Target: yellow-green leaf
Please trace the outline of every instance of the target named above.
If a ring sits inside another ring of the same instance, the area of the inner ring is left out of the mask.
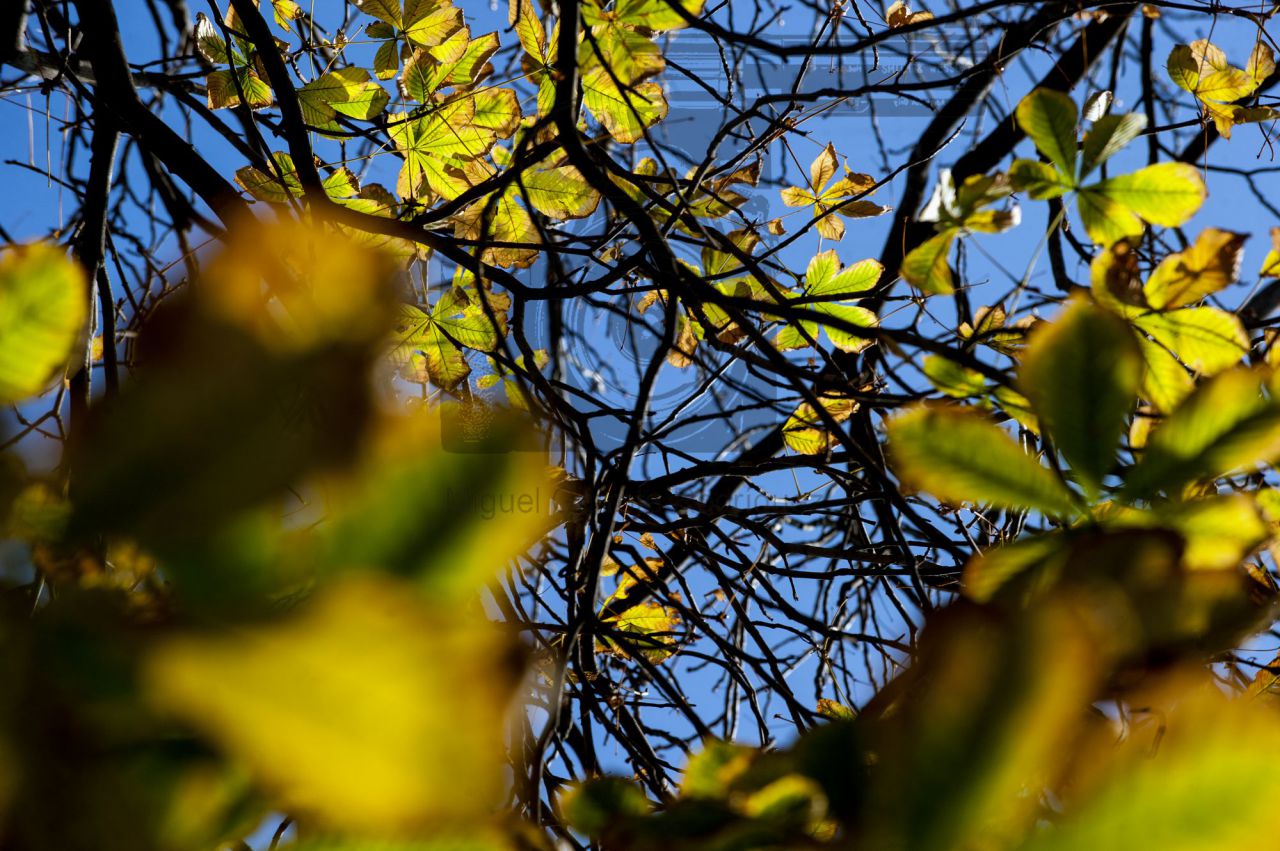
[[[385,834],[489,815],[502,795],[505,715],[519,675],[511,640],[481,620],[471,620],[454,609],[433,609],[418,601],[412,588],[386,579],[352,578],[331,586],[297,612],[278,621],[161,641],[146,659],[144,679],[150,701],[207,734],[251,768],[284,808],[334,828]]]
[[[1246,494],[1225,494],[1187,502],[1176,502],[1161,508],[1154,513],[1158,519],[1180,533],[1187,540],[1182,562],[1192,570],[1229,570],[1236,567],[1270,537],[1270,531],[1253,499]]]
[[[578,170],[569,164],[548,168],[532,169],[522,174],[518,179],[532,206],[544,215],[558,219],[573,219],[588,216],[598,207],[600,196],[586,181]]]
[[[1148,403],[1161,413],[1170,413],[1194,388],[1194,382],[1187,370],[1165,347],[1139,335],[1138,340],[1143,360],[1143,379],[1140,393]]]
[[[1212,307],[1205,306],[1158,313],[1145,313],[1133,319],[1136,325],[1174,353],[1183,363],[1194,370],[1209,375],[1215,374],[1239,362],[1249,349],[1249,338],[1237,316]]]
[[[1057,168],[1065,180],[1073,184],[1076,172],[1077,146],[1076,126],[1078,115],[1076,104],[1067,94],[1050,89],[1036,88],[1019,103],[1016,112],[1018,123],[1037,147]]]
[[[990,599],[1012,578],[1066,551],[1061,533],[1051,533],[1033,536],[988,549],[971,557],[965,565],[962,578],[962,583],[965,595],[979,602],[984,602]]]
[[[83,271],[60,248],[49,244],[33,244],[22,246],[12,246],[0,252],[0,349],[0,403],[16,402],[47,389],[57,370],[65,365],[72,355],[88,315],[89,295]]]
[[[964,398],[981,394],[985,389],[985,380],[981,373],[961,365],[950,359],[940,355],[929,355],[924,360],[922,368],[925,375],[939,392],[957,398]]]
[[[1146,117],[1140,113],[1130,113],[1122,115],[1106,115],[1098,119],[1084,137],[1080,177],[1082,179],[1120,150],[1145,130],[1147,123]]]
[[[1019,159],[1010,166],[1009,177],[1011,182],[1016,191],[1025,192],[1032,200],[1045,200],[1059,197],[1072,189],[1075,184],[1056,167],[1048,163],[1033,160]]]
[[[1132,332],[1123,320],[1083,299],[1077,299],[1053,322],[1042,323],[1030,337],[1019,373],[1020,390],[1031,402],[1042,425],[1070,465],[1073,473],[1090,496],[1098,494],[1104,477],[1115,464],[1115,452],[1124,429],[1125,419],[1135,404],[1142,374],[1142,358]]]
[[[1123,493],[1131,498],[1148,498],[1161,490],[1172,495],[1185,485],[1198,481],[1210,481],[1236,472],[1249,470],[1280,457],[1280,404],[1263,395],[1264,374],[1245,368],[1236,368],[1209,379],[1194,391],[1152,434],[1138,463],[1130,472]]]
[[[783,429],[784,441],[789,448],[802,454],[819,454],[824,452],[835,444],[835,440],[828,430],[826,422],[809,402],[800,405],[784,424]],[[844,422],[858,410],[860,404],[855,400],[841,396],[821,396],[818,401],[836,423]]]
[[[909,252],[904,259],[900,272],[901,277],[909,283],[924,292],[931,294],[948,294],[954,291],[949,261],[949,251],[957,233],[956,229],[949,229],[930,238]]]
[[[948,503],[986,503],[1000,508],[1036,510],[1051,516],[1066,517],[1075,513],[1074,497],[1053,472],[1043,466],[986,416],[971,408],[927,404],[914,407],[891,419],[888,424],[889,449],[895,470],[906,486],[927,492]]]
[[[643,138],[644,130],[665,118],[668,111],[668,105],[660,85],[652,82],[640,83],[625,91],[619,88],[606,69],[597,67],[583,74],[583,104],[618,143],[631,144]]]
[[[1102,196],[1149,223],[1169,227],[1180,226],[1198,210],[1208,192],[1197,168],[1189,163],[1171,163],[1152,164],[1133,173],[1117,176],[1088,187],[1080,193],[1082,200],[1085,194]]]

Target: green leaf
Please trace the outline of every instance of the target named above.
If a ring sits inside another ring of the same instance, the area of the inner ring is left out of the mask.
[[[545,30],[538,14],[531,0],[509,0],[509,23],[516,32],[518,40],[528,55],[539,62],[545,60],[547,44]]]
[[[194,31],[194,40],[198,51],[206,60],[214,64],[231,64],[231,52],[218,30],[204,13],[197,13]],[[242,60],[236,64],[243,64]]]
[[[428,73],[425,88],[430,93],[449,87],[469,89],[478,84],[492,70],[489,61],[499,47],[498,35],[493,32],[471,39],[469,27],[464,26],[439,45],[427,48],[426,52],[435,64]],[[414,56],[418,65],[427,61],[416,50]]]
[[[616,13],[620,19],[633,26],[640,27],[655,32],[664,32],[685,27],[688,23],[673,7],[679,5],[689,16],[698,17],[702,12],[706,0],[620,0],[616,5]]]
[[[210,73],[206,79],[207,103],[210,109],[229,108],[242,105],[241,92],[244,96],[243,102],[255,110],[270,107],[274,102],[274,97],[269,85],[253,71],[246,67],[238,67],[233,70],[220,70]]]
[[[402,19],[400,3],[395,0],[356,0],[355,4],[361,11],[374,17],[396,28],[401,27]]]
[[[566,220],[587,217],[597,209],[600,199],[599,193],[595,191],[576,168],[570,165],[562,165],[557,167],[532,169],[521,174],[518,180],[533,207],[548,217]]]
[[[1010,580],[1058,555],[1066,553],[1062,532],[1051,532],[1015,541],[988,549],[974,556],[965,564],[962,581],[965,595],[978,602],[987,602]]]
[[[293,0],[272,0],[274,18],[278,26],[288,32],[292,31],[289,22],[298,18],[302,15],[302,8]]]
[[[1073,495],[1054,473],[1041,465],[991,420],[974,409],[926,404],[913,407],[888,422],[889,449],[895,469],[905,485],[930,493],[948,503],[986,503],[1000,508],[1036,510],[1053,517],[1067,517],[1076,513]]]
[[[335,120],[338,114],[360,120],[369,120],[382,112],[389,100],[389,95],[381,85],[370,79],[367,71],[357,67],[347,67],[328,72],[298,89],[298,98],[305,123],[322,131],[337,131],[341,129]]]
[[[392,113],[387,116],[390,136],[404,158],[398,183],[401,195],[413,195],[422,190],[424,184],[433,191],[447,198],[455,197],[472,184],[464,171],[454,165],[457,161],[475,160],[489,151],[497,141],[494,132],[473,123],[476,105],[474,99],[462,98],[450,102],[419,118],[411,119],[404,113]]]
[[[16,402],[39,393],[48,387],[55,374],[72,356],[88,316],[89,294],[83,271],[55,245],[38,243],[24,246],[11,246],[0,252],[0,349],[0,403]]]
[[[1038,150],[1056,166],[1065,181],[1074,185],[1076,170],[1077,146],[1076,126],[1078,115],[1076,104],[1069,96],[1061,92],[1038,87],[1021,101],[1016,110],[1016,116],[1019,124],[1033,142]]]
[[[806,320],[786,322],[775,337],[774,344],[780,351],[788,351],[812,345],[810,339],[816,341],[820,334],[818,323]]]
[[[406,21],[404,30],[406,38],[415,45],[422,47],[433,47],[443,43],[463,28],[464,19],[462,10],[448,3],[427,13],[419,15],[414,21]]]
[[[878,317],[870,310],[857,305],[837,303],[822,303],[811,306],[820,312],[850,325],[873,329],[878,323]],[[823,327],[832,344],[842,351],[851,352],[862,351],[874,342],[874,338],[847,331],[833,324],[823,323]]]
[[[521,197],[519,188],[513,185],[503,192],[491,207],[489,198],[479,199],[455,218],[455,234],[460,238],[491,241],[500,244],[484,250],[481,257],[484,261],[506,267],[526,268],[536,260],[542,241],[542,237],[530,214],[519,201]]]
[[[644,130],[665,118],[668,111],[668,105],[660,85],[653,82],[642,82],[623,91],[605,69],[598,66],[582,74],[583,104],[616,142],[631,144],[643,138]]]
[[[706,739],[702,744],[702,749],[690,756],[680,786],[680,797],[690,799],[726,799],[732,790],[730,785],[747,770],[760,752],[753,748],[716,739]],[[822,705],[820,700],[819,713]]]
[[[486,88],[469,95],[475,102],[475,113],[472,120],[476,125],[490,130],[500,138],[509,138],[519,125],[522,116],[517,95],[511,88]]]
[[[1076,851],[1080,849],[1141,848],[1165,851],[1268,851],[1275,839],[1265,826],[1272,815],[1271,803],[1280,792],[1280,768],[1272,756],[1280,741],[1271,708],[1254,701],[1233,699],[1210,683],[1193,680],[1176,692],[1167,687],[1154,692],[1164,699],[1146,715],[1155,733],[1139,734],[1127,742],[1117,742],[1113,733],[1079,757],[1091,763],[1081,770],[1090,776],[1067,815],[1032,833],[1014,847],[1019,851]]]
[[[982,394],[985,389],[985,380],[981,373],[963,366],[950,359],[940,355],[929,355],[923,361],[923,372],[937,390],[945,394],[957,398],[964,398]]]
[[[1264,374],[1258,371],[1239,367],[1211,378],[1195,390],[1151,435],[1141,458],[1129,475],[1122,495],[1132,499],[1147,499],[1159,492],[1175,494],[1185,485],[1198,481],[1211,481],[1236,472],[1246,471],[1280,457],[1280,404],[1263,395]]]
[[[923,292],[931,294],[948,294],[954,291],[949,261],[949,251],[958,231],[954,229],[949,229],[930,238],[909,252],[904,259],[900,272],[902,278]]]
[[[471,370],[462,351],[440,331],[431,315],[412,305],[401,305],[390,358],[405,378],[422,383],[430,382],[445,390],[451,389],[468,376]]]
[[[1080,179],[1086,177],[1098,166],[1102,164],[1145,130],[1147,123],[1146,117],[1140,113],[1131,113],[1123,115],[1106,115],[1098,119],[1084,137]]]
[[[856,711],[843,703],[827,698],[820,698],[817,702],[816,710],[817,714],[829,720],[842,721],[853,721],[857,715]]]
[[[270,156],[274,167],[269,173],[252,166],[245,166],[235,172],[235,182],[257,200],[280,204],[286,203],[292,198],[300,198],[304,193],[291,157],[284,152],[275,152]]]
[[[1129,209],[1108,195],[1092,191],[1092,187],[1087,187],[1077,192],[1077,208],[1086,232],[1095,243],[1104,246],[1112,245],[1127,238],[1140,236],[1144,229],[1143,221]]]
[[[380,80],[388,80],[394,78],[399,69],[400,63],[400,54],[398,45],[394,40],[383,42],[376,51],[372,66],[376,78]]]
[[[1271,536],[1257,505],[1249,495],[1236,493],[1219,495],[1187,502],[1178,502],[1159,507],[1154,513],[1158,520],[1179,532],[1187,541],[1182,563],[1191,570],[1233,570]]]
[[[783,425],[783,440],[789,448],[802,454],[821,454],[836,443],[828,429],[825,421],[810,403],[805,402],[798,407]],[[859,402],[848,397],[826,395],[819,397],[818,401],[836,423],[843,423],[859,409]]]
[[[1054,322],[1042,324],[1029,340],[1019,374],[1019,387],[1031,402],[1040,421],[1090,497],[1098,495],[1105,476],[1115,464],[1115,452],[1124,429],[1126,416],[1133,408],[1141,380],[1142,358],[1133,334],[1125,321],[1083,299],[1076,299]]]
[[[859,261],[839,271],[840,263],[836,257],[834,266],[824,265],[815,270],[815,265],[820,257],[828,254],[835,258],[834,250],[815,257],[806,276],[805,291],[808,296],[828,298],[864,292],[875,286],[883,272],[883,267],[878,261],[870,259]]]
[[[660,47],[647,35],[614,21],[607,21],[593,26],[592,33],[595,39],[583,41],[578,52],[579,63],[584,73],[596,69],[616,78],[621,87],[626,88],[658,74],[664,69],[665,64]]]
[[[586,835],[598,835],[606,831],[621,819],[643,816],[650,812],[652,805],[636,785],[620,777],[602,777],[581,783],[570,785],[560,797],[559,806],[564,819],[567,824]]]

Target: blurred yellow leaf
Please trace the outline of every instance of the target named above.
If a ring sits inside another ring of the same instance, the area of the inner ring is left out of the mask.
[[[443,428],[442,417],[433,412],[415,415],[387,417],[378,422],[354,467],[320,480],[329,514],[317,529],[321,541],[318,561],[332,570],[374,567],[413,578],[435,596],[453,599],[472,593],[554,526],[558,517],[551,504],[554,488],[544,453],[520,440],[531,424],[513,417],[495,417],[482,440],[459,452],[445,449]]]
[[[363,341],[383,334],[390,321],[394,294],[389,282],[396,266],[392,255],[335,233],[323,223],[289,218],[269,226],[247,222],[230,230],[230,239],[223,250],[205,267],[204,277],[208,284],[198,290],[198,297],[211,314],[251,332],[268,349],[287,352],[313,348],[325,343]]]
[[[332,827],[375,834],[401,833],[443,822],[463,822],[488,816],[502,794],[503,731],[520,668],[512,641],[486,622],[472,620],[455,610],[430,609],[416,598],[413,589],[388,579],[347,579],[324,590],[303,609],[278,622],[171,639],[152,650],[144,669],[145,690],[153,704],[186,720],[251,767],[284,809]]]
[[[1084,774],[1068,792],[1067,813],[1054,827],[1033,833],[1027,842],[1016,847],[1024,851],[1074,851],[1107,848],[1146,848],[1164,851],[1260,851],[1275,848],[1275,835],[1265,827],[1280,789],[1280,763],[1273,757],[1280,745],[1280,722],[1270,709],[1256,703],[1230,699],[1209,682],[1172,682],[1160,692],[1133,703],[1149,711],[1145,734],[1135,729],[1117,752],[1115,729],[1099,728],[1095,746],[1079,754]]]
[[[89,296],[83,271],[59,248],[49,243],[7,247],[0,254],[0,364],[0,404],[19,401],[45,390],[57,370],[70,358],[88,314]]]

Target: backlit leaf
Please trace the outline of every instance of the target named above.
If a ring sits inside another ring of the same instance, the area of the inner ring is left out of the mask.
[[[1136,325],[1177,356],[1180,361],[1196,371],[1212,375],[1237,363],[1249,350],[1249,339],[1239,319],[1233,315],[1211,307],[1195,307],[1159,313],[1145,313],[1133,319]]]
[[[999,508],[1036,510],[1052,516],[1066,517],[1075,512],[1073,495],[1053,472],[1044,467],[992,421],[976,410],[947,405],[918,405],[892,418],[887,425],[889,449],[895,470],[906,485],[929,493],[946,502],[990,504]]]
[[[1134,406],[1142,374],[1142,359],[1133,334],[1123,320],[1079,298],[1054,321],[1041,324],[1028,340],[1019,374],[1019,388],[1030,400],[1042,424],[1088,494],[1098,494],[1103,478],[1115,464],[1115,451],[1124,429],[1126,416]]]
[[[1016,111],[1018,123],[1037,147],[1057,168],[1066,180],[1073,183],[1076,172],[1077,147],[1076,126],[1078,114],[1075,103],[1067,94],[1046,88],[1037,88],[1020,102]]]
[[[503,736],[507,703],[513,695],[519,669],[511,641],[484,621],[476,623],[455,611],[431,608],[416,600],[412,590],[388,579],[354,578],[331,586],[296,613],[274,623],[171,639],[156,646],[147,661],[145,675],[150,701],[208,734],[249,766],[288,808],[332,827],[383,834],[487,815],[502,795]]]
[[[1151,306],[1158,309],[1179,307],[1194,303],[1228,286],[1238,278],[1243,252],[1243,245],[1248,235],[1210,227],[1201,232],[1190,247],[1166,257],[1155,269],[1145,285],[1145,293]]]
[[[963,398],[981,394],[985,389],[985,379],[981,373],[963,366],[948,358],[938,355],[928,355],[923,362],[923,372],[937,390],[945,394],[957,398]]]
[[[932,294],[947,294],[954,291],[951,270],[949,264],[949,252],[956,235],[956,230],[949,230],[931,237],[908,253],[904,259],[900,272],[903,279],[924,292]]]
[[[0,337],[4,342],[0,346],[0,403],[15,402],[36,394],[47,388],[59,368],[65,365],[72,354],[88,316],[89,292],[83,271],[58,247],[46,243],[9,247],[0,252]]]
[[[1147,123],[1145,115],[1138,113],[1129,113],[1122,115],[1107,115],[1099,118],[1084,136],[1080,177],[1082,179],[1124,147],[1146,129]]]
[[[1129,475],[1123,493],[1133,498],[1147,498],[1160,491],[1172,494],[1191,482],[1211,480],[1240,471],[1246,471],[1280,457],[1280,404],[1263,395],[1264,376],[1256,370],[1237,368],[1211,378],[1195,390],[1153,433],[1139,462]]]

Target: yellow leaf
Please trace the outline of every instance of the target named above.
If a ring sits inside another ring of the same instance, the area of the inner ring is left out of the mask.
[[[1248,235],[1210,227],[1201,232],[1193,245],[1164,259],[1153,272],[1143,289],[1151,306],[1158,309],[1179,307],[1193,303],[1226,287],[1237,279],[1243,254],[1243,245]]]
[[[822,189],[834,175],[838,164],[836,152],[833,145],[829,143],[810,164],[810,185],[814,193],[820,193]]]
[[[503,795],[503,733],[520,668],[512,640],[485,622],[470,620],[455,609],[436,610],[417,600],[412,589],[387,579],[359,578],[336,583],[296,612],[277,622],[175,638],[160,643],[147,657],[142,678],[152,704],[189,722],[251,768],[281,807],[329,827],[376,835],[401,833],[443,823],[463,823],[488,816]]]
[[[1027,453],[994,422],[974,409],[948,405],[922,404],[910,408],[891,419],[887,425],[890,453],[894,468],[905,486],[928,492],[948,503],[988,503],[1001,508],[1037,510],[1053,516],[1069,516],[1076,511],[1073,493],[1052,472]]]
[[[887,25],[892,29],[933,19],[932,13],[926,12],[918,12],[912,13],[905,0],[897,0],[886,10],[885,17]]]
[[[57,370],[71,358],[88,315],[89,293],[83,270],[52,243],[10,246],[0,253],[0,353],[0,403],[16,402],[40,392],[48,386]]]
[[[783,434],[786,445],[794,451],[804,454],[820,454],[836,443],[827,429],[826,421],[821,418],[810,403],[806,402],[800,405],[783,426]],[[847,397],[831,396],[820,396],[819,402],[836,423],[844,422],[858,410],[860,403]]]
[[[844,704],[834,700],[826,698],[820,698],[817,702],[816,710],[819,715],[830,720],[853,720],[856,716],[856,712],[851,708]]]

